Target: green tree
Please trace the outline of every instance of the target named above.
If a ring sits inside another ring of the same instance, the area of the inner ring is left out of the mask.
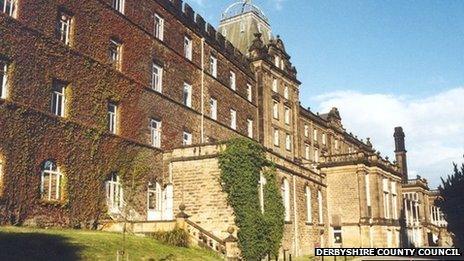
[[[464,186],[464,162],[459,168],[457,164],[454,163],[454,174],[448,176],[445,181],[442,177],[442,185],[439,186],[440,196],[441,196],[436,202],[443,212],[448,223],[448,230],[453,233],[454,233],[455,237],[454,236],[455,245],[462,249],[464,246]]]

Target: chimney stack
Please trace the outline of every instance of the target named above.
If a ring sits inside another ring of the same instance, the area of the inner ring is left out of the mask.
[[[407,182],[408,178],[407,159],[406,154],[407,152],[405,148],[405,135],[402,127],[396,127],[395,130],[394,134],[395,144],[395,152],[396,160],[399,166],[402,177],[403,182]]]

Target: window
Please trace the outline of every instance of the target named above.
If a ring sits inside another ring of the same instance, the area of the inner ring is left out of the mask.
[[[279,131],[278,129],[274,129],[274,144],[275,146],[279,146],[280,145],[279,142]]]
[[[276,67],[280,67],[280,58],[277,54],[275,57],[275,65]]]
[[[147,198],[147,206],[148,210],[157,211],[159,212],[162,211],[162,196],[163,192],[160,183],[156,182],[155,185],[149,183],[147,193],[148,193]]]
[[[267,181],[263,174],[261,173],[260,172],[259,189],[259,198],[260,202],[261,212],[264,213],[264,188],[267,182]]]
[[[62,82],[56,81],[53,82],[52,97],[51,112],[55,115],[62,117],[66,116],[65,115],[66,91],[66,84]]]
[[[318,130],[316,129],[313,130],[314,141],[316,141],[317,143],[318,139]]]
[[[237,127],[237,115],[235,110],[231,109],[230,112],[230,127],[235,130]]]
[[[335,149],[338,150],[339,148],[339,141],[337,139],[334,141]]]
[[[397,219],[398,218],[397,203],[397,195],[396,182],[392,181],[391,184],[392,203],[392,217],[393,219]]]
[[[306,206],[307,213],[306,214],[308,223],[312,223],[312,203],[311,194],[311,190],[309,186],[306,186],[305,188]]]
[[[309,127],[306,123],[304,126],[304,136],[307,137],[309,136]]]
[[[217,58],[213,56],[211,56],[210,59],[210,67],[211,73],[214,78],[217,78]]]
[[[290,151],[292,146],[291,145],[292,140],[291,142],[291,136],[290,134],[286,134],[286,150]]]
[[[192,86],[186,83],[184,83],[183,92],[183,104],[188,107],[191,107],[192,105]]]
[[[162,41],[164,40],[164,19],[157,14],[155,12],[154,19],[154,36],[158,39]]]
[[[153,147],[160,148],[161,146],[161,121],[153,119],[152,120],[151,118],[150,123],[151,142],[151,143]]]
[[[57,36],[60,41],[66,45],[70,45],[70,35],[72,19],[72,16],[62,11],[61,11],[58,18],[57,26],[56,31],[57,29]]]
[[[279,117],[279,105],[277,101],[273,100],[273,117],[274,119],[278,119]]]
[[[222,35],[226,37],[227,35],[227,29],[224,27],[222,30]]]
[[[15,18],[16,16],[17,0],[0,0],[0,7],[2,12],[6,14]]]
[[[281,189],[282,195],[285,211],[285,221],[290,221],[290,189],[288,180],[285,178],[284,178],[281,185]]]
[[[114,68],[120,70],[121,64],[121,56],[122,44],[118,41],[114,39],[110,39],[109,52],[109,56],[110,62]]]
[[[310,159],[310,146],[307,144],[305,144],[305,159],[308,160]]]
[[[7,98],[8,86],[8,64],[6,61],[2,60],[0,60],[0,99],[5,99]]]
[[[113,134],[116,134],[117,130],[117,105],[113,103],[108,103],[108,116],[107,114],[108,128],[109,132]]]
[[[184,131],[183,134],[183,144],[184,146],[188,146],[192,144],[192,134],[186,131]]]
[[[247,119],[247,133],[249,138],[253,138],[253,120],[249,119]]]
[[[247,84],[247,100],[251,102],[252,102],[252,88],[251,84]]]
[[[285,99],[289,99],[289,88],[286,84],[284,90],[284,97]]]
[[[242,20],[240,23],[240,32],[243,33],[245,32],[245,24]]]
[[[368,210],[368,216],[371,216],[371,203],[370,186],[370,181],[369,174],[366,174],[365,178],[366,194],[366,202]]]
[[[276,93],[278,92],[278,82],[276,78],[274,78],[272,84],[272,91]]]
[[[236,89],[236,75],[235,73],[231,71],[230,74],[230,88],[235,91]]]
[[[109,213],[121,213],[122,209],[124,205],[123,192],[123,188],[121,183],[120,178],[117,173],[113,173],[105,183],[106,197],[107,204]]]
[[[319,189],[318,194],[318,204],[319,212],[318,210],[319,214],[319,224],[323,224],[324,220],[323,222],[323,200],[322,193]]]
[[[41,178],[41,187],[40,185],[41,199],[44,200],[62,200],[62,175],[58,167],[55,162],[49,160],[44,163],[42,167]]]
[[[315,148],[314,155],[314,162],[318,163],[319,161],[319,151],[316,149]]]
[[[184,55],[188,60],[192,60],[192,56],[193,48],[192,41],[189,37],[185,36],[184,39]]]
[[[112,7],[119,12],[124,14],[124,10],[125,0],[112,0]]]
[[[210,115],[212,119],[217,120],[217,100],[213,98],[211,98],[210,101],[210,107],[211,115]]]
[[[327,141],[327,137],[325,133],[323,133],[322,136],[322,141],[323,145],[326,145]]]
[[[389,185],[388,179],[383,179],[383,192],[384,210],[384,217],[388,219],[389,217],[390,219],[390,209],[389,198],[389,194],[388,183]]]
[[[285,108],[285,124],[289,125],[290,124],[291,112],[290,108],[286,107]]]
[[[163,68],[154,62],[153,61],[152,67],[152,71],[151,88],[156,91],[161,93],[162,91],[163,70]]]

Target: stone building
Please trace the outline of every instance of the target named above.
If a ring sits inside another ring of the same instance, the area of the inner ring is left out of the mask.
[[[247,1],[232,4],[223,14],[218,31],[181,0],[95,0],[83,1],[53,0],[49,1],[9,0],[1,3],[0,22],[0,223],[39,223],[68,226],[95,226],[95,222],[106,218],[117,220],[124,215],[135,222],[173,220],[182,204],[195,227],[219,241],[225,239],[234,223],[233,213],[221,188],[217,158],[223,147],[221,142],[234,137],[247,137],[255,140],[266,148],[268,158],[275,163],[285,205],[285,229],[282,249],[297,255],[312,254],[315,246],[399,246],[400,223],[406,168],[405,150],[400,166],[377,155],[368,138],[365,142],[343,129],[340,115],[336,107],[326,114],[318,114],[300,105],[298,74],[281,38],[272,34],[271,23],[260,9]],[[151,167],[149,173],[128,181],[127,175],[139,174],[142,165]],[[440,217],[433,213],[432,225]]]

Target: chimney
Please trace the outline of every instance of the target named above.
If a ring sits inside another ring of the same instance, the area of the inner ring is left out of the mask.
[[[395,152],[396,160],[399,166],[402,177],[403,182],[407,182],[408,178],[407,159],[406,154],[407,152],[405,148],[405,135],[402,127],[396,127],[395,130],[394,134],[395,144]]]

